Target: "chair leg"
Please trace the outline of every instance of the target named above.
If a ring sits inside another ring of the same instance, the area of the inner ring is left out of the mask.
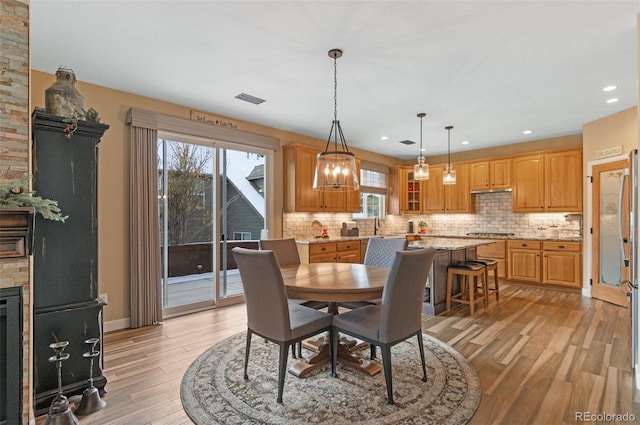
[[[252,332],[249,328],[247,331],[246,344],[245,351],[244,372],[244,379],[247,380],[248,376],[247,372],[249,355],[250,348],[252,335]]]
[[[298,358],[302,359],[302,341],[299,341],[297,344]]]
[[[468,283],[467,287],[468,287],[470,306],[470,314],[472,315],[474,314],[475,306],[474,296],[476,281],[476,277],[465,276],[464,278]],[[473,282],[471,282],[471,279],[473,279]]]
[[[337,359],[337,355],[339,340],[338,342],[339,336],[339,332],[332,327],[330,330],[330,336],[331,344],[330,342],[331,360],[331,377],[337,377],[336,368]]]
[[[287,360],[288,356],[289,346],[286,342],[281,342],[283,343],[279,343],[279,360],[278,383],[278,388],[277,403],[282,403],[282,399],[284,383],[286,371]]]
[[[387,389],[388,405],[394,405],[393,395],[392,378],[391,357],[391,353],[390,346],[387,344],[380,345],[382,357],[384,374],[385,376],[385,381]]]
[[[370,359],[372,360],[376,358],[376,346],[374,344],[370,344]]]
[[[489,304],[489,286],[488,281],[489,271],[487,266],[485,266],[484,269],[484,273],[482,278],[483,280],[483,294],[485,298],[484,300],[485,308],[488,308]]]
[[[293,344],[291,347],[291,353],[293,358],[295,359],[297,358],[296,353],[296,344]]]
[[[448,273],[447,279],[446,300],[446,304],[445,310],[449,312],[451,304],[452,288],[452,284],[453,274],[450,270]]]
[[[497,265],[494,269],[494,285],[496,297],[496,301],[499,301],[499,289],[498,274],[498,270]]]
[[[427,382],[427,378],[426,365],[424,353],[423,339],[422,332],[420,329],[417,333],[417,337],[419,345],[419,348],[421,359],[423,374],[422,382]]]

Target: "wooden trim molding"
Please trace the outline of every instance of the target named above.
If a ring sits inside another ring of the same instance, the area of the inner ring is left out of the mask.
[[[34,207],[5,207],[0,210],[0,259],[11,258],[23,258],[31,255],[33,242],[34,214]]]
[[[191,136],[201,137],[240,144],[248,146],[277,151],[281,149],[280,139],[248,132],[242,130],[219,127],[209,124],[141,109],[137,108],[130,108],[127,114],[126,123],[135,127],[147,128],[156,130],[183,134]]]

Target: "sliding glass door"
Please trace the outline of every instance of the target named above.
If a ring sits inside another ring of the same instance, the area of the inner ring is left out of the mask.
[[[261,232],[265,227],[266,210],[265,205],[265,156],[258,153],[224,148],[219,150],[220,190],[220,232],[221,250],[220,273],[220,297],[224,298],[242,295],[242,286],[235,261],[231,251],[235,246],[257,249]]]
[[[163,305],[165,316],[221,304],[243,301],[243,290],[231,250],[237,246],[257,249],[261,231],[265,227],[265,154],[229,148],[204,141],[169,140],[165,138],[158,140],[158,177],[163,273],[162,283]]]
[[[163,297],[163,308],[170,313],[174,309],[186,306],[211,305],[215,300],[214,257],[215,251],[215,201],[215,149],[211,147],[178,141],[158,140],[159,164],[158,181],[160,198],[161,234],[163,273],[162,285]]]

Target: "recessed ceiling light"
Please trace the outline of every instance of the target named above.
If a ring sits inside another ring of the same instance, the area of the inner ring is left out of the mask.
[[[465,140],[460,143],[463,145],[468,145],[470,142],[471,141]]]
[[[619,101],[619,99],[617,98],[611,98],[607,100],[606,99],[606,103],[614,103]]]
[[[533,131],[531,130],[524,130],[523,133],[524,135],[528,135],[533,133]]]
[[[383,140],[388,140],[388,136],[384,136],[380,137],[380,141],[381,140],[385,141]]]
[[[616,85],[610,85],[605,87],[604,86],[603,91],[607,92],[612,91],[618,88],[617,87]]]

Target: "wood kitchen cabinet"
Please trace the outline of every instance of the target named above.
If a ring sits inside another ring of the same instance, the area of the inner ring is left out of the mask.
[[[511,188],[511,158],[500,159],[475,162],[470,164],[470,190],[475,191],[503,189]]]
[[[513,212],[582,212],[582,153],[580,149],[517,157],[512,159],[513,175]]]
[[[341,263],[360,263],[361,253],[360,254],[361,245],[359,240],[355,240],[351,241],[344,241],[336,243],[336,262]]]
[[[323,242],[308,244],[297,244],[300,257],[302,263],[361,263],[361,241],[357,239],[346,241]]]
[[[578,288],[582,288],[582,279],[581,246],[581,242],[556,242],[544,241],[542,245],[543,252],[542,263],[542,278],[544,283],[555,285],[570,286]]]
[[[422,211],[424,214],[441,213],[470,213],[474,212],[475,207],[470,190],[470,167],[468,163],[463,164],[456,164],[452,167],[456,172],[456,185],[442,185],[442,177],[446,166],[445,164],[430,166],[430,178],[424,182],[423,197],[424,198]]]
[[[512,280],[517,280],[541,283],[541,242],[530,240],[511,240],[507,242],[508,258],[508,270],[507,279]]]
[[[391,168],[389,174],[389,190],[388,194],[389,200],[388,210],[390,214],[410,214],[417,215],[422,213],[423,186],[425,181],[419,181],[414,179],[413,167],[408,167],[401,166]]]
[[[568,241],[509,240],[507,244],[508,248],[508,279],[533,282],[542,284],[578,288],[582,288],[582,264],[581,243]]]
[[[507,266],[507,251],[506,240],[498,240],[488,245],[481,245],[477,247],[477,259],[492,259],[497,260],[498,277],[503,279],[506,278]]]
[[[545,154],[545,209],[549,212],[578,212],[582,211],[582,190],[583,186],[582,173],[582,150],[567,151]]]
[[[342,192],[325,192],[313,190],[313,182],[316,164],[317,156],[321,151],[312,147],[300,145],[285,145],[283,151],[284,212],[360,212],[360,191]],[[357,166],[359,171],[359,160],[356,159]]]

